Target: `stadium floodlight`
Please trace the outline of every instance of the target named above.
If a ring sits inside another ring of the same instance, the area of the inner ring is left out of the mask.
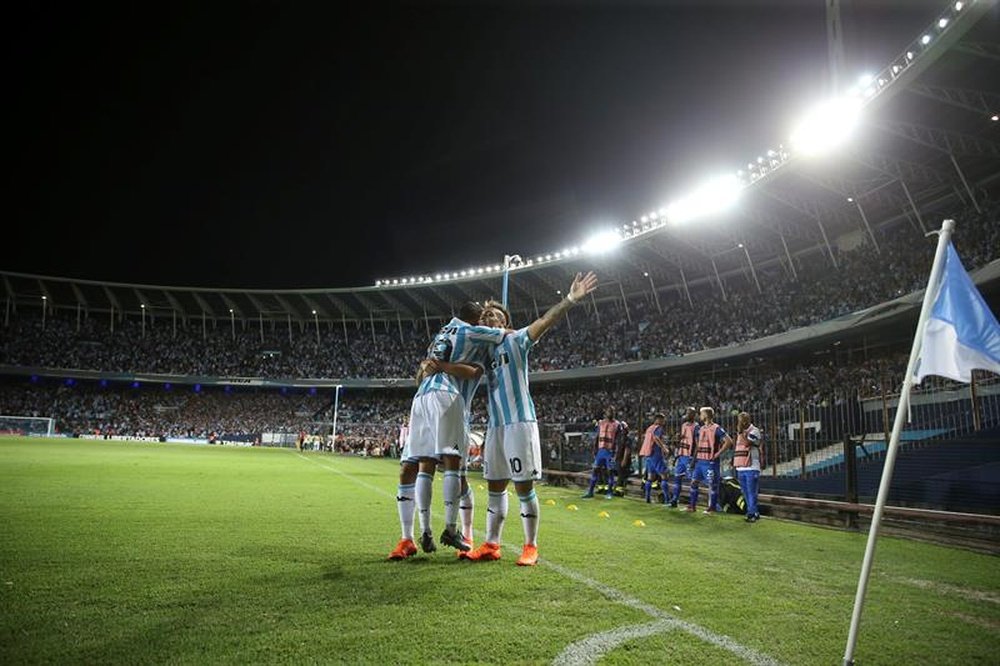
[[[739,179],[733,174],[715,177],[707,180],[687,195],[669,205],[666,212],[667,218],[671,223],[683,223],[695,219],[720,213],[732,207],[736,202],[743,187]]]
[[[616,231],[604,231],[596,233],[586,240],[582,247],[583,251],[592,254],[602,254],[614,250],[621,242],[622,238]]]
[[[858,77],[858,85],[863,88],[869,85],[875,77],[871,73],[867,73],[867,72]]]
[[[946,27],[949,21],[947,18],[941,18],[938,22],[938,27],[942,29]]]
[[[930,35],[924,34],[920,39],[920,43],[923,45],[928,45],[931,40],[932,39]]]
[[[990,117],[991,121],[996,122],[999,120],[1000,120],[1000,116],[999,116],[996,114],[995,114]]]
[[[791,144],[794,150],[803,155],[814,156],[829,152],[843,143],[850,137],[860,118],[861,104],[859,100],[849,97],[842,97],[823,102],[811,108],[793,130],[791,136]]]

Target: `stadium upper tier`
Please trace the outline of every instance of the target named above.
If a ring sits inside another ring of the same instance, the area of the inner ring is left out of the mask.
[[[208,377],[336,380],[411,377],[432,333],[445,320],[438,318],[330,322],[232,318],[184,318],[153,312],[99,316],[80,308],[45,309],[8,308],[0,339],[0,364],[9,372],[24,369],[82,370],[126,374],[148,373],[187,377]],[[912,311],[930,270],[934,243],[907,224],[881,227],[875,233],[882,252],[866,241],[851,250],[835,251],[837,270],[816,262],[799,264],[795,281],[765,270],[758,273],[761,287],[743,273],[723,277],[724,301],[715,285],[704,281],[687,290],[647,291],[583,304],[546,337],[533,351],[533,368],[538,371],[563,370],[666,358],[729,347],[813,325],[899,299]],[[971,208],[957,212],[956,246],[969,270],[993,262],[981,273],[994,286],[1000,273],[1000,205],[983,198],[981,214]],[[515,318],[515,326],[527,324],[532,314]],[[894,339],[907,337],[897,331]]]

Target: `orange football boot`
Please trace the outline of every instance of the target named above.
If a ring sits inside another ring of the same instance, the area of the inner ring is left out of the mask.
[[[417,553],[417,547],[411,539],[401,539],[396,546],[391,552],[388,557],[389,560],[401,560],[409,558]]]
[[[537,546],[533,545],[525,545],[519,558],[516,563],[519,566],[535,566],[538,558]]]
[[[501,559],[501,549],[500,544],[485,542],[476,549],[467,554],[467,559],[474,561],[493,561]]]

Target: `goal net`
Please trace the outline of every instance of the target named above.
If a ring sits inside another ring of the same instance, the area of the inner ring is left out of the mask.
[[[46,436],[50,437],[55,435],[55,419],[48,417],[18,416],[0,415],[0,435]]]

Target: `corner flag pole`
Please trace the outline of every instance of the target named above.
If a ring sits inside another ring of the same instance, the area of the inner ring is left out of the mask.
[[[954,220],[946,219],[939,233],[938,243],[927,286],[924,295],[915,335],[897,407],[893,428],[887,450],[884,467],[872,519],[854,604],[853,612],[843,662],[843,666],[853,666],[858,630],[880,525],[890,486],[901,433],[908,411],[910,394],[917,361],[920,356],[923,332],[930,315],[940,280],[947,248],[954,226]]]

